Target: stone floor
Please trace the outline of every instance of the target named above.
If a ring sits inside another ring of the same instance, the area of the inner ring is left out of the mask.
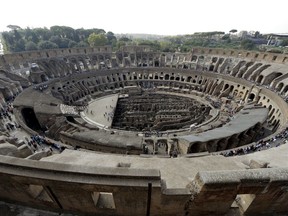
[[[130,163],[131,165],[129,169],[156,169],[160,170],[162,179],[165,180],[168,189],[185,188],[187,184],[191,182],[200,170],[226,170],[245,169],[245,165],[240,163],[236,164],[233,160],[220,155],[191,158],[177,157],[179,158],[168,158],[144,157],[124,155],[112,155],[101,153],[82,151],[65,150],[61,154],[57,154],[41,159],[42,161],[46,161],[76,165],[94,166],[96,165],[102,167],[117,167],[119,163]]]
[[[113,115],[116,108],[117,103],[118,99],[118,94],[114,94],[99,98],[90,102],[87,108],[82,112],[81,111],[81,116],[84,120],[93,125],[95,125],[104,128],[110,128],[112,124]]]

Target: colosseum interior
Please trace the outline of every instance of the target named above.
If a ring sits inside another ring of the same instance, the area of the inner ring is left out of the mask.
[[[87,215],[250,215],[288,215],[288,177],[287,146],[288,130],[287,126],[288,110],[288,55],[236,50],[193,48],[190,53],[164,53],[154,52],[147,46],[126,46],[115,52],[108,46],[94,48],[60,49],[7,54],[0,56],[0,102],[1,106],[0,169],[0,200],[46,210]]]

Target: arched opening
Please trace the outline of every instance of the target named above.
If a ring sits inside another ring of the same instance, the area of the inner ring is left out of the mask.
[[[74,117],[70,116],[66,116],[66,120],[69,122],[74,123],[76,123]]]
[[[225,84],[223,91],[229,88],[229,84]]]
[[[127,79],[126,75],[124,73],[123,75],[123,80],[126,81]]]
[[[33,130],[38,131],[42,131],[42,129],[37,118],[35,114],[34,109],[30,108],[23,108],[21,111],[23,118],[27,126]]]
[[[255,94],[253,93],[251,93],[248,98],[249,100],[253,101],[255,98]]]
[[[228,142],[227,138],[223,138],[219,140],[217,144],[217,151],[221,151],[226,150],[227,146],[227,140]]]
[[[210,65],[209,70],[209,71],[213,71],[214,69],[214,65]]]
[[[282,93],[282,94],[286,94],[286,93],[288,90],[288,85],[286,85],[283,90]]]
[[[217,63],[216,62],[218,58],[217,57],[213,57],[212,60],[213,63]]]
[[[276,89],[279,93],[280,92],[284,85],[282,82],[280,83],[279,83]]]
[[[275,72],[271,73],[265,77],[265,79],[263,81],[263,85],[269,85],[276,79],[281,76],[282,76],[282,73],[278,72]]]
[[[188,151],[190,151],[187,153],[196,153],[201,152],[203,143],[197,142],[193,144],[192,144],[189,149]]]
[[[260,84],[261,84],[261,83],[263,79],[263,75],[260,75],[257,80],[256,82]]]
[[[157,59],[154,64],[156,66],[154,67],[159,67],[160,65],[159,61]]]
[[[49,81],[48,80],[48,79],[46,75],[45,74],[41,74],[40,79],[41,77],[41,82]]]
[[[268,116],[270,119],[272,117],[275,111],[275,109],[274,107]]]

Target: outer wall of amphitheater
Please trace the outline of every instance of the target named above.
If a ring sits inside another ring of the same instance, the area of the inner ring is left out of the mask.
[[[54,104],[74,104],[92,95],[104,95],[125,87],[142,85],[144,81],[157,83],[159,88],[169,88],[173,93],[193,94],[201,96],[209,95],[217,97],[226,97],[232,95],[241,101],[262,105],[268,109],[268,121],[274,136],[287,126],[288,108],[284,99],[288,94],[288,55],[231,50],[194,48],[191,53],[154,53],[147,47],[124,47],[114,53],[110,47],[64,49],[19,53],[0,56],[1,73],[15,82],[12,86],[3,81],[6,86],[1,93],[6,100],[13,95],[13,91],[18,93],[28,86],[30,81],[41,87],[47,85],[51,94],[44,95],[31,87],[25,89],[15,100],[15,115],[19,124],[31,134],[36,133],[26,125],[20,110],[24,108],[33,109],[40,124],[54,127],[53,123],[64,120]],[[134,168],[138,155],[131,156],[131,168],[120,163],[116,166],[104,166],[67,163],[46,160],[32,160],[6,155],[0,157],[0,199],[4,201],[23,204],[29,206],[63,212],[106,215],[146,215],[149,208],[150,215],[231,215],[237,209],[244,215],[285,215],[288,211],[287,199],[288,168],[250,169],[221,169],[217,170],[201,168],[189,181],[185,186],[170,187],[174,177],[164,175],[164,171],[150,166],[144,169]],[[40,67],[31,70],[29,80],[13,75],[17,71],[25,70],[35,63]],[[126,153],[117,142],[123,142],[120,138],[115,141],[117,148],[108,146],[96,150],[107,152]],[[67,139],[71,128],[63,128],[64,132],[55,130],[58,138]],[[181,159],[186,166],[193,166],[193,159],[186,155]],[[137,145],[131,140],[131,154],[139,154]],[[179,160],[167,158],[153,158],[153,164],[165,160]],[[30,96],[37,96],[38,104]],[[219,167],[223,158],[219,156],[213,156],[219,158]],[[237,203],[241,199],[250,204]],[[83,141],[83,145],[94,145]],[[111,154],[111,161],[115,156]]]

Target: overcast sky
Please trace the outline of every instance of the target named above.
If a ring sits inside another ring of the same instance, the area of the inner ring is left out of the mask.
[[[116,33],[146,33],[164,35],[191,34],[195,32],[212,31],[221,31],[228,32],[232,29],[252,31],[250,30],[259,31],[262,33],[288,33],[288,0],[273,0],[269,1],[263,0],[196,0],[141,0],[77,0],[2,0],[0,6],[0,31],[4,31],[9,30],[5,27],[10,24],[19,26],[23,28],[49,27],[55,25],[62,25],[69,26],[73,28],[99,28]]]

